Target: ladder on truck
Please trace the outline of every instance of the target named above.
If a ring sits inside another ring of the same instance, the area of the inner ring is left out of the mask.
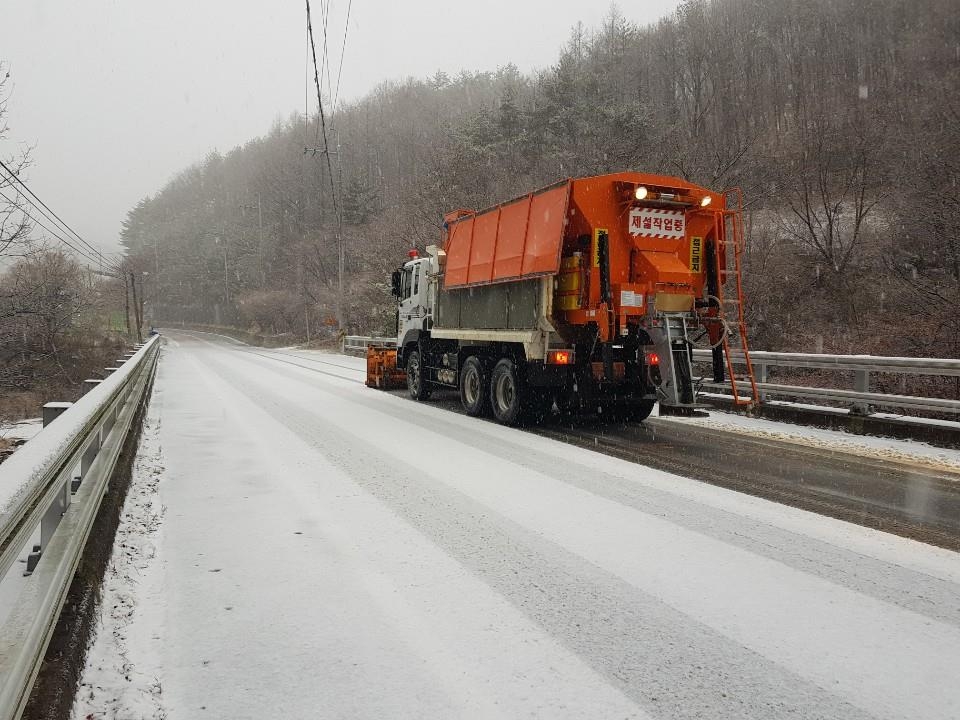
[[[717,298],[719,305],[719,321],[723,324],[722,347],[734,404],[738,406],[753,406],[759,403],[760,398],[750,356],[744,313],[744,295],[742,283],[742,255],[744,251],[744,240],[742,214],[743,206],[743,193],[738,187],[725,191],[727,209],[723,212],[722,221],[725,226],[716,228],[715,236],[720,241],[714,243],[715,265],[721,273],[727,273],[726,281],[730,281],[729,257],[733,256],[733,297],[727,297],[723,275],[717,279]],[[738,376],[734,370],[734,362],[741,360],[732,353],[734,349],[741,351],[745,373]],[[730,341],[735,338],[739,338],[739,347],[732,349]],[[749,387],[750,397],[742,395],[741,390]]]

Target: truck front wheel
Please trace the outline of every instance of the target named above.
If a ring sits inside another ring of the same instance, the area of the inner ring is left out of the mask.
[[[467,415],[477,417],[485,415],[489,406],[488,401],[488,386],[486,373],[480,360],[475,356],[470,356],[464,361],[460,374],[460,394],[461,402]]]
[[[423,376],[423,371],[420,351],[413,350],[408,354],[406,366],[408,390],[410,397],[415,400],[420,401],[428,399],[430,395],[430,389]]]
[[[521,423],[523,408],[523,387],[514,362],[508,358],[504,358],[497,363],[492,372],[490,382],[490,397],[491,405],[495,419],[502,424],[512,426]]]

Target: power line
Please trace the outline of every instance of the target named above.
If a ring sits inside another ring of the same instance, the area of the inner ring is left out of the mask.
[[[53,229],[18,205],[16,201],[12,200],[4,193],[0,190],[0,197],[2,197],[9,203],[17,207],[17,211],[21,213],[32,222],[41,227],[77,255],[90,262],[100,266],[106,266],[113,269],[113,266],[79,248],[60,234],[58,230]],[[41,217],[49,221],[51,219],[41,213]],[[31,205],[32,210],[37,208]]]
[[[305,98],[304,133],[304,155],[307,151],[308,137],[309,109],[309,77],[310,55],[310,48],[308,43],[305,49],[304,84]],[[319,118],[317,128],[317,138],[315,138],[314,145],[316,147],[319,137]]]
[[[323,61],[321,65],[321,71],[326,70],[328,93],[328,98],[333,90],[331,78],[331,67],[329,59],[328,44],[328,26],[332,0],[321,0],[321,8],[323,23]],[[331,119],[335,111],[335,108],[331,108]]]
[[[335,91],[332,112],[336,112],[340,84],[345,52],[347,37],[349,26],[349,22],[352,5],[352,0],[349,0],[346,18],[344,33],[341,48],[341,56],[338,69],[337,82]]]
[[[24,188],[31,197],[23,196],[33,209],[37,211],[47,220],[57,227],[56,231],[32,216],[21,208],[21,212],[52,234],[59,240],[91,262],[101,265],[113,267],[100,250],[89,243],[76,232],[30,189],[23,180],[4,163],[0,160],[0,165],[14,181]],[[83,246],[88,248],[89,253],[79,249],[59,234],[65,231],[70,234]],[[8,201],[15,205],[18,204],[5,197]],[[89,252],[93,254],[97,257],[92,257]]]
[[[35,211],[39,211],[39,217],[32,214],[12,200],[4,193],[0,191],[0,197],[2,197],[33,223],[40,226],[51,236],[79,257],[96,266],[109,269],[115,272],[121,272],[116,262],[109,261],[101,254],[94,256],[88,251],[76,245],[61,234],[60,228],[35,205],[31,204],[30,208]],[[54,225],[52,228],[41,220],[41,217]]]
[[[320,87],[320,79],[311,19],[310,0],[306,0],[307,26],[315,74],[315,82],[323,141],[333,206],[337,223],[338,273],[337,316],[339,330],[343,329],[342,305],[343,291],[344,250],[342,235],[342,220],[333,177],[332,164]]]
[[[64,237],[56,230],[53,229],[18,205],[16,201],[12,200],[4,193],[0,190],[0,196],[13,206],[17,207],[17,210],[24,215],[32,222],[40,226],[76,254],[95,265],[104,266],[119,273],[119,268],[114,264],[106,260],[102,255],[98,258],[79,248]],[[50,221],[50,217],[40,213],[43,218]],[[36,206],[31,204],[32,209],[37,210]]]
[[[27,197],[27,201],[38,210],[36,203],[40,204],[40,206],[48,212],[43,214],[55,224],[59,223],[62,228],[71,234],[79,242],[101,258],[101,262],[107,264],[102,252],[84,239],[64,221],[30,189],[24,181],[0,159],[0,167],[34,199],[37,203],[33,202]],[[56,222],[50,217],[55,218]]]
[[[333,178],[331,156],[330,152],[326,127],[326,120],[322,100],[320,85],[320,77],[317,65],[317,58],[311,20],[310,1],[305,0],[306,4],[307,20],[307,25],[315,75],[315,83],[318,101],[318,107],[320,119],[320,125],[323,138],[324,153],[326,158],[327,165],[332,197],[335,213],[339,215],[337,199]]]

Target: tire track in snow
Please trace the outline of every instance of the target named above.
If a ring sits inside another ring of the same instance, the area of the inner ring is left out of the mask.
[[[517,441],[505,440],[499,432],[487,434],[487,423],[469,422],[467,427],[454,422],[440,424],[421,406],[409,403],[382,402],[380,398],[364,398],[349,390],[319,384],[315,389],[394,418],[398,428],[413,425],[425,431],[436,432],[466,446],[477,447],[478,432],[489,437],[488,452],[556,480],[752,552],[769,557],[797,570],[812,574],[882,601],[894,604],[934,619],[960,626],[960,605],[957,601],[957,585],[947,580],[854,552],[730,512],[701,505],[694,505],[672,493],[641,483],[626,473],[613,474],[592,467],[591,454],[583,455],[584,460],[576,462],[576,472],[570,472],[569,465],[559,466],[557,457],[533,448],[517,433]],[[271,369],[293,379],[302,380],[302,374],[275,367]]]
[[[460,561],[624,692],[658,717],[764,719],[795,717],[799,711],[806,718],[865,718],[874,717],[824,688],[810,682],[617,577],[554,544],[452,488],[432,480],[423,470],[349,433],[339,425],[280,397],[261,375],[255,380],[223,362],[213,363],[218,375],[344,470],[360,487],[373,494],[450,555]]]

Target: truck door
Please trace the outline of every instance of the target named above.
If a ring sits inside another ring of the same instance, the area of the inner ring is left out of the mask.
[[[426,293],[426,284],[422,270],[423,262],[414,262],[406,265],[403,269],[403,274],[401,282],[401,293],[399,305],[399,326],[398,339],[401,345],[405,344],[408,333],[422,330],[426,309],[423,301]]]
[[[401,328],[403,327],[409,319],[411,303],[413,268],[408,265],[402,269],[400,294],[398,307],[399,311]]]

